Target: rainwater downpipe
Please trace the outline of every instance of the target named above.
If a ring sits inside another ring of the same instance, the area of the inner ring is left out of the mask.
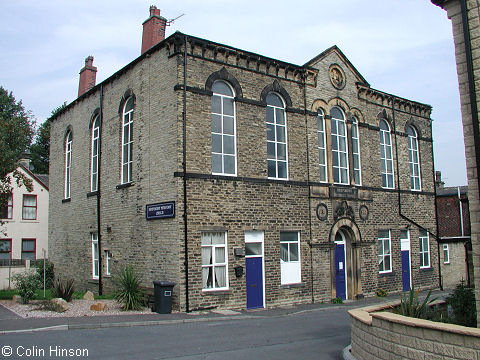
[[[99,116],[99,120],[100,128],[99,126],[98,150],[99,152],[98,157],[97,180],[97,230],[98,250],[99,272],[99,277],[98,288],[99,296],[103,294],[102,258],[101,233],[101,203],[100,205],[101,195],[100,187],[101,181],[101,151],[102,136],[103,120],[103,85],[100,85],[100,95]]]
[[[189,305],[189,282],[188,269],[189,271],[188,262],[188,244],[187,211],[187,186],[186,169],[187,171],[186,162],[186,100],[187,94],[186,90],[187,82],[187,35],[184,35],[184,48],[183,81],[183,133],[182,137],[183,145],[183,157],[182,161],[183,171],[183,203],[184,207],[183,211],[184,227],[184,253],[185,259],[184,263],[185,271],[185,298],[186,313],[190,312]]]

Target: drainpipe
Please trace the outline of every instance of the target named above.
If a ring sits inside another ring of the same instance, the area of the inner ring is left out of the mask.
[[[99,148],[97,176],[97,214],[97,230],[98,248],[99,270],[99,278],[98,289],[99,295],[103,295],[103,279],[102,262],[101,229],[101,208],[100,204],[101,196],[100,186],[101,182],[101,150],[103,121],[103,84],[100,87],[100,95],[99,118],[99,125],[100,123],[99,132]]]
[[[441,266],[440,255],[441,251],[440,246],[440,242],[438,241],[440,237],[439,232],[438,212],[437,199],[437,193],[435,183],[435,164],[433,154],[434,153],[433,148],[433,141],[432,144],[432,173],[434,188],[434,198],[436,222],[436,226],[437,242],[437,256],[438,260],[439,282],[439,287],[443,292],[443,282],[441,270]],[[432,122],[430,122],[430,133],[433,134]]]
[[[457,189],[457,193],[459,204],[460,223],[461,229],[461,236],[464,237],[464,231],[463,216],[463,212],[461,200],[461,195],[460,186],[458,186]]]
[[[186,312],[190,312],[189,305],[189,287],[188,264],[188,244],[187,211],[187,186],[186,169],[187,171],[186,162],[186,102],[187,70],[187,34],[184,37],[184,54],[183,89],[183,159],[182,163],[183,167],[183,203],[184,207],[183,211],[184,225],[184,253],[185,259],[184,263],[185,269],[185,293],[186,301],[185,299]]]

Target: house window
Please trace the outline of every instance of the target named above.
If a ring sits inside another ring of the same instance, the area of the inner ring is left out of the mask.
[[[99,139],[100,127],[100,120],[98,114],[94,120],[92,124],[91,135],[91,177],[90,175],[91,181],[91,192],[97,191],[98,187],[98,177],[99,145],[100,137]]]
[[[419,240],[420,244],[420,268],[429,268],[430,266],[430,255],[429,238],[428,233],[424,230],[420,230]]]
[[[300,236],[299,232],[280,232],[280,257],[281,279],[281,284],[301,283],[300,244]]]
[[[22,219],[25,220],[36,220],[37,218],[37,196],[35,195],[28,195],[24,194],[23,197],[23,202]]]
[[[98,240],[98,234],[96,233],[91,233],[92,247],[92,278],[94,279],[98,279],[99,277],[99,261]]]
[[[443,244],[443,250],[444,260],[444,264],[449,264],[450,262],[449,249],[449,245],[447,244]]]
[[[0,239],[0,260],[4,260],[11,259],[11,253],[12,239]]]
[[[122,146],[121,163],[122,167],[121,174],[121,183],[124,184],[132,182],[132,158],[133,136],[133,122],[134,100],[132,96],[126,100],[123,111],[122,134]]]
[[[108,276],[112,275],[111,274],[110,264],[111,258],[111,252],[108,250],[106,250],[105,253],[105,274]]]
[[[386,273],[392,271],[391,245],[390,230],[378,230],[378,253],[379,273]]]
[[[267,151],[268,177],[274,179],[287,179],[288,175],[287,133],[284,101],[275,93],[269,93],[266,98],[267,105],[266,110],[267,140]]]
[[[416,130],[410,125],[407,130],[408,140],[409,165],[410,171],[410,178],[411,190],[420,191],[421,189],[420,165],[419,161],[418,138]]]
[[[36,259],[36,240],[34,239],[22,239],[22,246],[21,259],[24,260],[32,260],[32,261]]]
[[[327,165],[326,148],[325,125],[324,112],[319,107],[317,115],[317,126],[318,142],[319,164],[320,178],[320,182],[327,182]]]
[[[221,290],[228,289],[228,275],[227,271],[228,267],[227,250],[227,245],[226,232],[204,232],[202,235],[202,278],[203,290]]]
[[[236,175],[236,133],[234,93],[230,86],[226,83],[222,81],[216,81],[212,87],[213,94],[212,98],[211,119],[212,151],[212,173],[223,175]]]
[[[384,119],[380,119],[380,143],[381,165],[382,187],[385,188],[394,188],[394,180],[393,159],[393,155],[391,137],[390,127]]]
[[[72,149],[72,132],[68,131],[65,142],[65,175],[64,173],[65,179],[65,184],[64,195],[65,199],[69,199],[71,195],[70,193],[70,189],[71,183],[70,184],[71,176],[71,171]]]
[[[358,119],[354,116],[351,129],[351,139],[352,153],[353,167],[354,181],[356,185],[361,185],[361,173],[360,150],[359,134],[358,123]]]
[[[341,184],[349,184],[348,154],[347,141],[347,136],[345,118],[342,110],[336,106],[331,109],[331,129],[332,151],[332,161],[333,177],[334,183]]]
[[[6,200],[4,196],[2,200],[5,200],[5,206],[1,208],[0,209],[0,219],[12,219],[13,215],[13,196],[11,193]]]

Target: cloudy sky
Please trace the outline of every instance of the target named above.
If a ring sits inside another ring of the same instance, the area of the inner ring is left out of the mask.
[[[51,111],[65,101],[69,103],[76,98],[78,89],[78,74],[88,54],[95,56],[94,65],[98,67],[97,84],[140,55],[142,23],[148,17],[150,5],[156,5],[168,20],[185,13],[167,29],[167,36],[178,31],[299,65],[303,64],[327,48],[336,43],[373,88],[434,106],[432,114],[434,134],[435,167],[440,170],[448,186],[466,185],[465,162],[458,89],[451,24],[443,10],[435,6],[428,0],[298,0],[294,1],[246,0],[164,0],[156,2],[149,0],[84,0],[80,1],[64,0],[0,0],[0,85],[14,93],[41,123],[48,117]]]

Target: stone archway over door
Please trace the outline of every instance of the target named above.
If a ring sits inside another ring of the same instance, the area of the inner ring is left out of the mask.
[[[333,245],[330,252],[331,270],[331,284],[332,298],[339,297],[350,299],[355,299],[362,295],[361,272],[361,238],[359,230],[356,224],[350,218],[341,218],[333,225],[330,234],[330,243]],[[344,267],[345,285],[345,295],[337,293],[337,282],[341,287],[341,278],[337,281],[337,274],[342,277],[341,267]],[[344,254],[343,264],[341,266],[342,258],[341,251],[343,250]]]

